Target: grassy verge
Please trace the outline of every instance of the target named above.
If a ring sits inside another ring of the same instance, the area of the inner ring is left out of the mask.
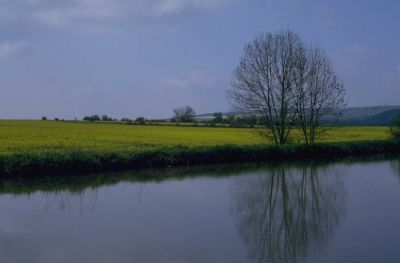
[[[199,147],[177,146],[163,148],[151,149],[144,151],[131,151],[113,153],[90,151],[73,150],[64,152],[52,151],[25,153],[4,154],[0,155],[0,176],[19,175],[40,175],[62,173],[79,173],[144,168],[225,163],[240,162],[250,162],[285,161],[311,159],[328,159],[348,157],[356,157],[372,155],[393,155],[400,154],[400,143],[387,140],[369,141],[326,143],[321,143],[313,146],[299,145],[289,145],[280,147],[272,145],[252,145],[248,146],[230,145]]]

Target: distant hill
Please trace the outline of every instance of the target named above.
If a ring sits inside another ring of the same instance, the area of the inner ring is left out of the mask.
[[[398,108],[396,109],[389,110],[376,114],[370,115],[365,117],[355,118],[342,119],[340,122],[347,124],[360,125],[390,125],[397,116],[400,116],[400,109]]]
[[[362,119],[374,116],[374,115],[378,115],[392,110],[396,110],[400,109],[400,105],[398,106],[383,106],[363,107],[350,107],[345,109],[343,113],[343,118],[344,120],[353,119]]]
[[[324,121],[326,123],[332,123],[334,122],[339,124],[354,125],[390,125],[395,117],[399,116],[400,112],[400,105],[395,106],[383,106],[361,107],[351,107],[344,109],[342,116],[340,120],[335,121],[327,116]],[[198,121],[205,121],[213,119],[213,113],[206,114],[201,114],[195,116]],[[223,116],[232,115],[240,115],[240,112],[225,112]]]

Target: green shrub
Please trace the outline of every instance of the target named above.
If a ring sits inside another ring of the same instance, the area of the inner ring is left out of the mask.
[[[396,131],[392,130],[392,138],[395,140],[400,140],[400,130],[394,130]]]
[[[393,139],[396,140],[400,140],[400,116],[399,116],[393,121],[393,125],[391,127],[391,134]]]
[[[145,125],[146,123],[146,121],[144,117],[138,117],[137,119],[136,117],[135,123],[139,124],[140,125]]]

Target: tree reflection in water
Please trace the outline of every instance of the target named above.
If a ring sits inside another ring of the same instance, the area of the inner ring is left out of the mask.
[[[270,174],[260,174],[238,178],[235,182],[233,188],[233,194],[235,202],[235,213],[240,234],[249,251],[250,258],[257,262],[298,262],[305,258],[312,249],[320,249],[329,238],[345,211],[345,193],[342,180],[337,170],[323,170],[314,166],[310,166],[298,169],[274,168]]]
[[[400,159],[398,160],[392,160],[390,163],[391,166],[394,173],[400,176]]]
[[[72,212],[76,210],[82,215],[87,210],[94,210],[96,206],[97,202],[98,193],[98,189],[94,188],[95,189],[90,189],[77,192],[69,191],[58,191],[50,193],[43,193],[43,198],[46,202],[45,204],[44,211],[47,212],[54,208],[58,209],[60,211],[65,211]]]

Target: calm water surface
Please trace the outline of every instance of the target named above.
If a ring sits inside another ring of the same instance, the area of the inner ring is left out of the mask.
[[[233,262],[400,262],[400,160],[342,163],[319,165],[221,166],[98,175],[51,179],[0,180],[0,262],[97,262]]]

